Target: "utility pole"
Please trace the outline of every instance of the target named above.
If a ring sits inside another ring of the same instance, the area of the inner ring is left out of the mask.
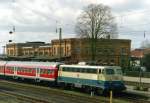
[[[59,28],[59,61],[61,61],[62,52],[61,51],[61,47],[62,35],[62,28]]]
[[[6,47],[7,46],[3,46],[3,55],[7,54],[6,53],[5,51]]]

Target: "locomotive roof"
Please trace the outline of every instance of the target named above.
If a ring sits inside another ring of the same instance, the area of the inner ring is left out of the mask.
[[[24,66],[37,67],[42,67],[40,66],[45,67],[55,67],[60,64],[62,63],[56,62],[40,62],[26,61],[10,61],[5,65],[10,66]]]
[[[72,67],[76,68],[74,67],[81,68],[85,68],[89,69],[87,68],[91,69],[89,68],[93,69],[102,68],[100,69],[109,68],[117,68],[115,67],[122,68],[119,66],[97,66],[85,65],[61,65],[61,67]]]

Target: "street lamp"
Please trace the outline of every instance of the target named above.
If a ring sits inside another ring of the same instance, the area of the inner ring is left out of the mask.
[[[146,68],[144,67],[140,67],[139,80],[140,78],[139,83],[139,88],[141,88],[142,80],[142,73],[146,71]]]
[[[61,48],[62,36],[62,28],[59,28],[59,61],[61,61],[62,51],[61,53]]]

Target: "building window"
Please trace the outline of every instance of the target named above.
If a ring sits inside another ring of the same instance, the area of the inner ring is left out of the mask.
[[[10,50],[10,55],[13,55],[13,50]]]
[[[55,56],[56,53],[55,46],[53,49],[53,53]]]
[[[103,54],[103,51],[99,48],[97,51],[98,54]]]
[[[67,46],[66,55],[67,55],[71,54],[69,52],[69,46]]]
[[[115,53],[114,49],[110,49],[110,54],[112,55],[116,54]]]
[[[104,53],[107,53],[109,51],[106,49],[104,49]]]
[[[48,55],[48,52],[45,52],[45,55]]]
[[[126,53],[126,48],[121,48],[121,55],[125,55]]]
[[[61,47],[61,55],[64,56],[65,54],[64,49],[65,48]]]
[[[78,47],[74,49],[76,50],[75,51],[78,53],[80,53],[80,48]]]

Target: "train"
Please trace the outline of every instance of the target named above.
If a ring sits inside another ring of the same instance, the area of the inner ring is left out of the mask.
[[[122,72],[121,67],[117,66],[101,66],[81,65],[76,65],[78,64],[72,65],[68,65],[63,63],[55,62],[38,62],[28,61],[30,62],[24,61],[0,61],[0,76],[5,77],[10,77],[16,79],[31,79],[37,82],[46,81],[52,84],[62,86],[66,86],[73,87],[82,88],[86,90],[95,91],[98,93],[103,93],[111,90],[115,91],[120,92],[124,91],[126,89],[125,85],[123,81],[123,76]]]

